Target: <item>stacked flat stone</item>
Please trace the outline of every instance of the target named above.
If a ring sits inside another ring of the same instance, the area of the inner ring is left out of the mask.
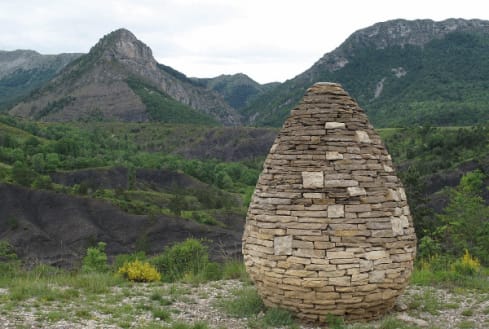
[[[292,111],[275,141],[266,160],[248,211],[243,238],[243,254],[247,270],[267,306],[289,309],[306,321],[323,321],[327,314],[342,316],[348,320],[377,318],[391,308],[408,283],[412,270],[415,254],[416,238],[404,189],[394,170],[391,158],[377,133],[369,123],[364,111],[337,83],[317,83],[308,90],[301,103]]]

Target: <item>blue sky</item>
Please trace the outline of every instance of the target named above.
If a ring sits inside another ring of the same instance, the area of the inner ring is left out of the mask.
[[[44,54],[53,54],[65,52],[86,52],[104,35],[121,27],[129,29],[142,41],[152,48],[155,58],[161,63],[171,66],[189,76],[206,77],[242,72],[261,83],[290,79],[306,70],[325,54],[338,46],[353,32],[379,22],[398,18],[442,20],[448,18],[489,19],[489,4],[481,0],[445,1],[347,0],[336,1],[322,0],[121,0],[76,1],[66,0],[24,0],[18,1],[0,0],[0,50],[32,49]]]

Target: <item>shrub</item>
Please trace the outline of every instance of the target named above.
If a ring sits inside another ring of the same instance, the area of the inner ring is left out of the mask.
[[[161,278],[161,276],[154,266],[153,266],[148,262],[142,262],[137,259],[133,261],[126,263],[120,268],[119,267],[118,273],[122,275],[126,278],[132,281],[141,282],[150,282],[159,281]]]
[[[470,254],[468,250],[466,248],[464,255],[459,259],[452,264],[452,270],[459,274],[464,275],[474,275],[480,271],[480,261],[476,258],[471,255]]]
[[[128,263],[137,260],[142,261],[146,261],[147,257],[144,251],[139,251],[134,253],[126,254],[121,254],[116,256],[114,262],[112,266],[113,266],[114,271],[116,271],[120,268],[126,263]]]
[[[100,241],[96,247],[88,247],[86,256],[83,258],[82,267],[82,271],[86,273],[95,272],[104,272],[108,271],[107,258],[105,251],[106,243]]]
[[[20,269],[20,262],[17,255],[14,250],[12,246],[6,241],[0,239],[0,277],[7,277],[11,276],[15,273]]]
[[[243,261],[239,260],[231,260],[225,262],[223,268],[222,273],[222,277],[225,279],[238,279],[245,282],[249,281],[249,278],[244,264]]]
[[[162,254],[153,258],[151,262],[160,272],[164,274],[164,278],[169,281],[175,281],[180,279],[189,274],[194,275],[203,274],[209,262],[208,251],[207,247],[203,245],[201,241],[193,238],[191,238],[176,244],[169,248],[166,248]]]

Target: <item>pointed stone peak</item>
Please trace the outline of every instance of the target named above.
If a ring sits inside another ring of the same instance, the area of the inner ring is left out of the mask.
[[[120,28],[106,35],[91,49],[90,53],[103,54],[103,57],[109,58],[113,58],[121,60],[132,60],[138,62],[143,62],[154,61],[151,49],[146,44],[141,41],[130,31],[124,28]]]

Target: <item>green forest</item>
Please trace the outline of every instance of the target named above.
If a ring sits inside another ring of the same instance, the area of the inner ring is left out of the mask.
[[[42,123],[21,120],[6,116],[0,116],[0,181],[40,189],[49,189],[68,194],[79,195],[106,200],[130,213],[151,215],[172,214],[207,224],[225,226],[217,219],[224,211],[244,215],[260,171],[265,155],[234,162],[211,158],[186,158],[174,151],[178,148],[205,139],[204,132],[214,128],[214,134],[225,128],[190,125],[167,125],[159,123],[132,124],[112,123]],[[484,264],[489,265],[489,249],[485,241],[489,241],[489,226],[487,222],[487,193],[486,186],[489,157],[489,126],[438,128],[424,127],[379,129],[379,132],[386,144],[406,188],[416,227],[421,257],[441,254],[457,257],[463,255],[465,249],[480,259]],[[52,180],[54,173],[70,173],[90,169],[103,176],[111,168],[126,168],[127,184],[117,188],[98,186],[90,181],[82,181],[76,184],[63,185]],[[180,186],[174,184],[157,187],[139,181],[135,173],[140,169],[153,169],[164,170],[193,179],[190,183]],[[449,176],[458,173],[452,186],[447,186],[447,182],[434,183],[436,177]],[[444,209],[434,209],[431,199],[443,200]],[[470,170],[464,169],[470,163]]]
[[[252,117],[259,111],[256,125],[280,126],[290,111],[298,102],[312,81],[332,81],[340,83],[348,92],[366,111],[372,124],[377,127],[409,127],[415,125],[448,126],[466,126],[487,122],[489,115],[486,110],[489,103],[489,97],[486,91],[489,86],[486,78],[489,73],[489,37],[485,34],[453,32],[440,39],[434,39],[422,47],[407,44],[401,47],[397,45],[378,48],[366,44],[353,42],[348,49],[348,65],[333,71],[321,66],[321,61],[315,64],[311,69],[260,97],[244,110],[245,115]],[[376,96],[376,89],[382,80],[382,91]]]

